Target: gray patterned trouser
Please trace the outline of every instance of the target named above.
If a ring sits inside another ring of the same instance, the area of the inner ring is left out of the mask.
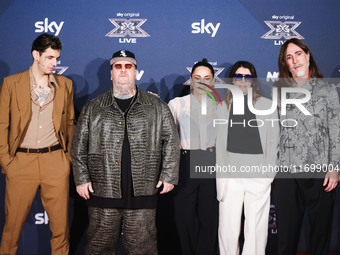
[[[89,207],[89,226],[87,234],[88,238],[88,243],[86,249],[86,255],[112,255],[116,254],[115,248],[120,236],[121,223],[123,226],[123,240],[124,246],[127,252],[132,255],[139,254],[145,254],[149,255],[158,254],[157,249],[157,233],[155,219],[156,213],[156,209],[123,209],[107,208]]]

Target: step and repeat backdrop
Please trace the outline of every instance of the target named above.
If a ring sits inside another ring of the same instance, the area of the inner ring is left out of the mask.
[[[56,72],[72,79],[74,83],[75,107],[78,115],[85,103],[111,88],[109,60],[114,52],[124,49],[134,52],[138,63],[137,85],[142,89],[155,92],[166,102],[177,96],[186,95],[189,90],[188,82],[191,68],[195,62],[205,58],[213,65],[216,73],[216,80],[223,83],[231,65],[239,60],[247,60],[254,64],[262,81],[260,86],[265,96],[270,95],[270,89],[278,74],[278,56],[281,45],[289,38],[299,38],[304,40],[311,50],[324,76],[328,78],[340,78],[340,2],[336,0],[299,0],[272,1],[252,0],[176,1],[154,0],[142,1],[134,0],[128,1],[108,0],[94,1],[78,0],[68,1],[64,0],[52,1],[0,0],[0,78],[29,69],[32,62],[31,44],[38,35],[45,32],[59,36],[63,43],[63,48]],[[49,219],[41,204],[39,191],[38,192],[21,236],[18,254],[50,254],[49,240],[51,235],[48,225]],[[87,208],[83,201],[76,195],[74,184],[70,186],[70,216],[71,254],[83,254],[86,242],[87,216]],[[159,245],[161,254],[179,254],[177,238],[172,221],[172,198],[169,194],[161,197],[159,201],[158,212]],[[334,215],[331,249],[340,251],[340,201],[337,197]],[[268,252],[274,252],[276,245],[276,234],[275,201],[272,201],[269,226]],[[5,175],[0,176],[0,235],[5,221],[4,209]],[[299,251],[305,251],[308,246],[308,222],[305,218],[305,226],[300,238]]]

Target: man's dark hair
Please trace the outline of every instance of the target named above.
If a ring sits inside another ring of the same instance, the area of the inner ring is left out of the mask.
[[[279,78],[291,78],[292,76],[287,65],[286,60],[286,54],[288,46],[290,43],[294,44],[299,47],[307,54],[309,53],[310,55],[309,59],[310,63],[309,70],[310,77],[315,78],[323,78],[323,77],[316,63],[312,54],[306,44],[301,40],[294,38],[291,39],[286,41],[281,47],[281,48],[278,61],[279,71]]]
[[[32,47],[31,52],[35,51],[34,50],[38,51],[40,55],[48,48],[50,47],[55,50],[61,50],[62,48],[62,44],[59,38],[56,37],[52,35],[45,33],[37,37],[32,44]]]
[[[287,64],[286,57],[287,49],[290,43],[294,44],[299,47],[303,50],[305,54],[309,54],[309,72],[310,78],[323,78],[323,77],[310,50],[306,44],[303,41],[296,38],[292,38],[292,39],[287,40],[281,47],[278,60],[279,74],[279,81],[277,81],[273,86],[278,88],[278,104],[280,107],[281,103],[281,88],[284,87],[292,87],[294,82],[294,81],[290,79],[292,75]]]

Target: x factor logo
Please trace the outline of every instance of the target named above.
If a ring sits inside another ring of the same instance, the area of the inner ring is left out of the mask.
[[[61,75],[62,74],[68,69],[68,66],[56,66],[53,71],[53,73]]]
[[[216,83],[224,84],[225,82],[217,76],[226,68],[221,68],[213,67],[215,73],[214,77],[216,81]],[[190,85],[190,80],[191,79],[187,80],[184,84],[185,85]],[[186,67],[186,68],[191,74],[192,67]]]
[[[109,19],[109,21],[116,27],[108,33],[107,32],[106,36],[111,37],[124,37],[128,35],[131,37],[149,37],[150,35],[140,28],[147,20],[148,19],[128,19],[130,20],[124,19]]]
[[[301,39],[305,39],[299,33],[294,30],[302,23],[298,21],[286,21],[282,23],[281,21],[263,21],[272,29],[261,37],[261,38],[266,39],[280,39],[283,37],[286,39],[296,38]]]

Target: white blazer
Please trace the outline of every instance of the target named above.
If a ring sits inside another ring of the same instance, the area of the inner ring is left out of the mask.
[[[277,154],[278,150],[279,138],[279,117],[276,109],[272,114],[268,115],[256,115],[256,119],[263,121],[264,125],[260,127],[258,127],[259,131],[262,148],[264,156],[264,162],[263,163],[267,165],[276,166]],[[222,124],[218,126],[218,132],[216,142],[216,164],[220,166],[228,166],[228,154],[226,150],[227,146],[228,130],[228,124]],[[217,198],[220,202],[224,194],[224,190],[230,179],[223,175],[216,173]],[[255,103],[255,108],[259,110],[268,110],[272,105],[272,101],[264,97],[260,97],[260,99]],[[218,117],[229,121],[229,116],[230,106],[228,110],[225,102],[223,102],[223,105],[218,107]],[[275,172],[271,172],[266,176],[272,178],[271,181],[275,176]],[[268,119],[274,119],[277,121],[268,121]]]

